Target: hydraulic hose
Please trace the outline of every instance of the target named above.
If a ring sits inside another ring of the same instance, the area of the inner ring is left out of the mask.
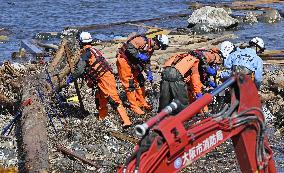
[[[263,165],[259,164],[265,159],[263,159],[267,153],[265,151],[264,143],[265,125],[263,121],[257,116],[255,116],[241,117],[250,111],[255,110],[261,113],[262,117],[263,115],[263,110],[257,107],[253,107],[243,111],[243,112],[237,115],[236,122],[234,125],[236,127],[246,123],[250,121],[254,121],[256,120],[258,122],[259,126],[258,136],[256,146],[257,144],[256,148],[258,165],[259,169],[263,169]]]

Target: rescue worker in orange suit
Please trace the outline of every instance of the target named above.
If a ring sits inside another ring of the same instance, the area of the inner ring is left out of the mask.
[[[203,87],[217,88],[216,80],[214,80],[217,74],[218,67],[222,62],[221,52],[217,48],[213,48],[209,50],[201,49],[197,49],[184,54],[180,54],[172,56],[165,64],[165,68],[162,73],[161,90],[160,89],[161,94],[160,98],[159,111],[160,111],[174,99],[178,99],[181,103],[181,107],[176,113],[180,111],[185,108],[188,104],[193,102],[202,96],[202,91]],[[204,112],[208,112],[208,106],[203,109]],[[213,77],[213,80],[210,78]]]
[[[160,89],[159,108],[158,110],[159,112],[165,107],[174,99],[180,100],[181,106],[173,113],[175,114],[179,112],[185,108],[189,103],[189,99],[188,90],[189,86],[193,91],[193,93],[196,98],[197,99],[202,96],[202,84],[200,80],[200,77],[198,69],[199,63],[199,59],[187,53],[182,54],[178,54],[173,56],[165,62],[164,67],[162,74],[162,79],[160,85]]]
[[[200,79],[202,83],[207,90],[211,88],[212,89],[213,87],[213,89],[217,87],[217,73],[219,69],[220,71],[220,65],[222,64],[223,60],[221,51],[217,48],[213,48],[208,50],[201,48],[202,49],[198,49],[191,51],[188,53],[200,60],[199,65],[199,67]]]
[[[128,101],[129,101],[131,110],[140,115],[146,113],[140,108],[143,108],[147,110],[151,110],[151,106],[146,102],[145,97],[145,91],[144,84],[145,80],[142,72],[145,71],[147,75],[147,79],[151,82],[153,79],[152,73],[148,65],[150,64],[150,58],[154,51],[160,49],[165,49],[168,45],[168,37],[165,35],[158,35],[154,38],[148,38],[143,35],[137,35],[128,39],[118,51],[117,56],[117,67],[119,76],[126,93]]]
[[[96,97],[96,105],[98,109],[99,113],[99,119],[103,119],[108,115],[107,103],[110,103],[113,109],[117,110],[123,122],[123,127],[128,127],[132,124],[123,105],[121,100],[120,100],[116,86],[116,81],[114,76],[112,72],[112,68],[105,59],[100,51],[96,49],[91,45],[92,39],[91,34],[87,32],[83,32],[80,34],[81,54],[81,58],[76,67],[74,72],[68,76],[67,81],[67,86],[75,79],[83,75],[87,81],[87,85],[93,88],[95,84],[98,88],[98,89],[95,95]]]

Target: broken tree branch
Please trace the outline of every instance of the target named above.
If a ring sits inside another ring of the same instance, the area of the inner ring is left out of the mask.
[[[71,52],[69,48],[67,47],[65,47],[67,57],[67,61],[70,68],[72,74],[74,71],[75,65],[77,62],[76,63],[74,62],[78,60],[76,59],[77,60],[72,59],[72,57]],[[80,107],[80,108],[83,112],[85,110],[82,97],[80,91],[77,80],[76,78],[74,81],[74,84],[77,96],[78,96]]]
[[[49,66],[48,71],[52,72],[55,71],[56,67],[58,67],[59,63],[63,60],[65,51],[65,45],[67,45],[67,40],[65,39],[63,39],[60,46],[59,47],[59,48],[56,53],[54,57],[49,64]]]
[[[81,156],[80,156],[73,151],[66,148],[61,145],[57,145],[56,148],[60,151],[65,154],[73,157],[83,162],[84,163],[94,167],[97,169],[98,169],[98,168],[97,164]]]

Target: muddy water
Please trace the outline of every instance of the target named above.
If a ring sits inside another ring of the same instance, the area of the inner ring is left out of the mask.
[[[21,40],[32,38],[39,32],[61,32],[65,26],[77,26],[95,24],[102,24],[130,20],[148,19],[180,13],[190,13],[187,4],[193,1],[185,0],[178,0],[174,1],[168,0],[158,1],[160,0],[146,1],[141,0],[135,1],[130,1],[124,0],[120,1],[108,0],[93,0],[89,1],[63,0],[53,2],[45,0],[32,0],[20,1],[22,0],[7,1],[1,0],[0,11],[0,28],[6,28],[11,31],[8,42],[0,42],[0,62],[4,59],[9,59],[12,52],[19,49]],[[273,25],[260,23],[259,24],[242,26],[235,32],[240,38],[236,41],[245,41],[254,36],[262,36],[266,43],[268,49],[282,49],[284,46],[282,39],[284,35],[283,27],[284,25],[283,19],[281,22]],[[132,31],[144,32],[136,27],[124,26],[94,31],[93,35],[99,39],[110,39],[117,36],[125,35]],[[170,28],[183,27],[187,27],[187,18],[180,18],[176,20],[165,20],[146,23],[146,24]],[[273,5],[279,9],[284,9],[284,5]],[[212,2],[216,3],[216,1],[203,0],[198,2],[204,2],[208,3]],[[230,2],[228,0],[217,2]]]

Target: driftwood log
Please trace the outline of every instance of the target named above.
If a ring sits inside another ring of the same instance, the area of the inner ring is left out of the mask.
[[[22,125],[21,129],[22,143],[23,141],[22,149],[23,153],[20,154],[24,156],[24,172],[47,172],[49,167],[48,157],[47,132],[46,125],[47,127],[47,117],[44,108],[43,104],[40,99],[37,92],[38,89],[42,90],[46,90],[45,87],[46,83],[41,74],[38,74],[25,78],[23,89],[23,100],[32,99],[31,105],[23,107],[21,123],[20,124]]]
[[[23,100],[31,98],[33,101],[31,105],[23,107],[22,116],[22,122],[23,150],[25,154],[25,168],[24,166],[26,172],[42,172],[47,171],[49,166],[48,161],[47,131],[46,127],[47,125],[47,118],[45,106],[44,99],[50,99],[49,96],[65,85],[65,78],[70,72],[70,67],[73,67],[78,61],[80,57],[79,54],[79,49],[76,49],[74,54],[71,50],[74,43],[73,40],[63,39],[61,45],[56,54],[54,58],[50,63],[47,71],[42,69],[41,73],[26,77],[24,81],[23,94]],[[45,79],[46,75],[51,75],[51,83]]]
[[[80,50],[77,43],[77,45],[76,46],[76,41],[73,37],[71,40],[63,39],[61,44],[54,58],[50,63],[48,68],[48,72],[50,73],[53,84],[54,84],[55,90],[57,90],[65,86],[66,86],[66,77],[71,71],[71,67],[73,68],[75,64],[79,61],[80,57]],[[71,50],[73,47],[73,51]]]
[[[48,160],[47,132],[46,125],[47,127],[47,118],[45,104],[45,98],[49,100],[48,96],[53,92],[51,84],[46,81],[46,71],[42,71],[41,73],[31,76],[27,76],[24,81],[23,94],[23,100],[31,98],[33,102],[30,106],[23,107],[22,116],[22,125],[23,147],[23,151],[25,154],[25,168],[24,166],[26,172],[40,172],[47,171],[49,167]],[[65,66],[62,70],[58,69],[60,65],[64,64],[64,59],[66,55],[67,41],[66,39],[63,39],[62,43],[53,60],[48,67],[49,75],[52,76],[52,85],[56,88],[60,88],[63,84],[62,79],[71,71],[67,63],[65,63]],[[56,74],[59,78],[53,76]]]
[[[24,161],[19,168],[21,172],[48,172],[49,166],[49,160],[47,140],[48,140],[47,133],[47,111],[46,106],[50,106],[44,102],[46,102],[51,99],[50,96],[59,89],[65,86],[65,78],[70,72],[70,67],[73,67],[78,61],[80,57],[79,54],[79,50],[74,43],[75,38],[67,38],[62,40],[61,44],[55,56],[46,68],[41,67],[36,73],[22,75],[8,63],[4,63],[4,67],[0,68],[0,84],[6,87],[6,89],[15,91],[15,87],[19,89],[17,91],[21,96],[18,101],[14,102],[3,93],[0,92],[0,105],[6,109],[13,107],[13,115],[19,112],[22,112],[21,118],[16,122],[18,144],[19,157]],[[32,100],[31,104],[24,106],[20,106],[22,101],[23,102],[30,99]],[[47,80],[48,73],[51,78],[51,82]]]
[[[55,70],[59,63],[60,62],[62,61],[64,57],[63,57],[65,50],[65,45],[67,45],[67,40],[65,39],[63,39],[60,46],[51,62],[50,61],[48,69],[51,73],[52,72]]]

